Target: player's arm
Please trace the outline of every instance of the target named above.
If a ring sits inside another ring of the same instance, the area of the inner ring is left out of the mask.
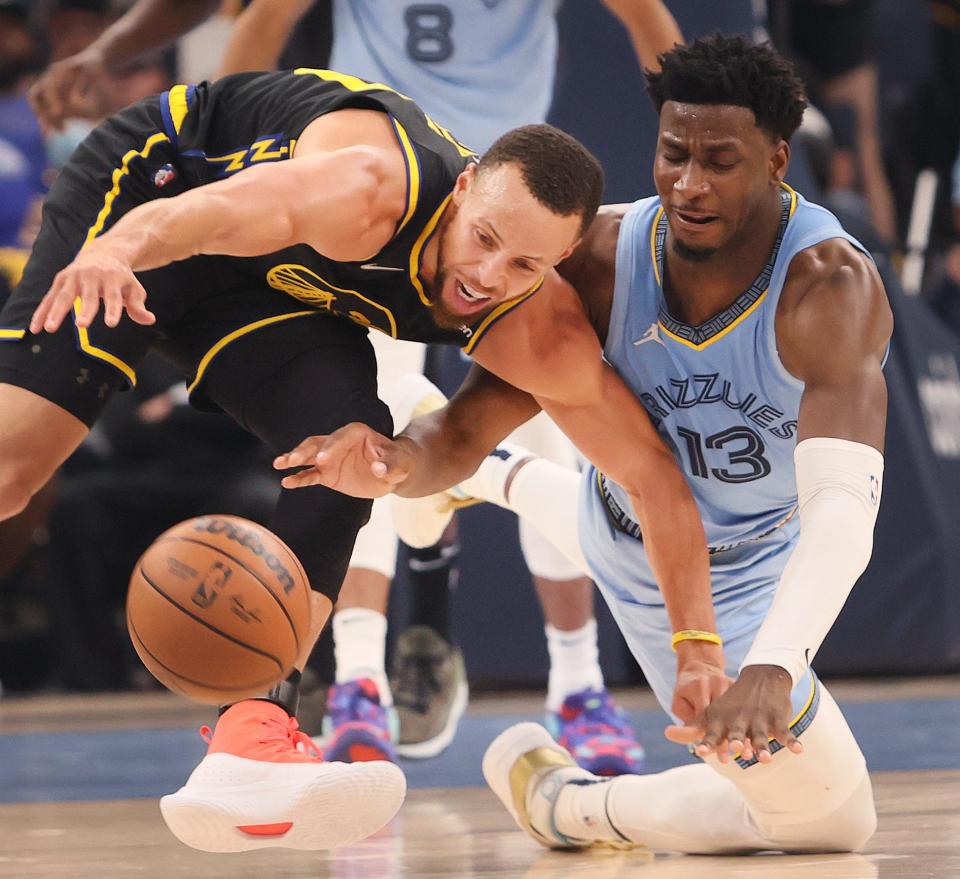
[[[272,70],[277,68],[279,58],[297,23],[312,5],[315,0],[253,0],[234,21],[226,48],[218,72],[218,76],[247,71]]]
[[[628,32],[642,67],[656,71],[660,68],[657,56],[672,49],[676,44],[683,43],[683,36],[674,18],[662,0],[604,0],[605,5],[622,23]]]
[[[803,252],[794,261],[777,315],[777,344],[785,367],[805,385],[801,401],[795,457],[800,523],[800,538],[785,568],[772,605],[743,664],[738,682],[708,712],[704,752],[728,739],[736,750],[741,743],[768,761],[768,735],[797,751],[802,746],[789,730],[790,691],[808,667],[871,556],[874,526],[881,494],[887,397],[882,364],[892,330],[892,316],[878,272],[870,259],[843,240],[834,239]]]
[[[329,150],[318,149],[290,160],[251,167],[229,177],[170,198],[152,200],[133,209],[104,234],[87,243],[72,263],[59,273],[31,319],[31,332],[56,330],[78,297],[82,303],[76,319],[77,326],[89,326],[104,301],[104,320],[108,326],[116,326],[124,309],[134,321],[151,325],[155,318],[145,305],[146,292],[134,274],[200,254],[255,256],[303,243],[335,261],[363,260],[378,252],[392,236],[406,199],[405,167],[396,141],[382,146],[364,144]]]
[[[330,435],[308,437],[293,450],[274,459],[276,469],[307,468],[283,477],[282,486],[290,488],[324,485],[354,496],[376,498],[392,492],[404,497],[422,497],[440,492],[464,480],[475,472],[486,455],[505,437],[540,411],[540,406],[531,395],[508,384],[481,367],[474,365],[454,396],[441,408],[412,419],[400,434],[391,439],[362,424],[349,424]]]
[[[219,7],[219,0],[139,0],[98,37],[93,43],[81,52],[55,63],[37,80],[30,92],[30,99],[36,113],[43,123],[57,129],[67,117],[97,117],[103,110],[95,99],[97,85],[108,71],[115,70],[147,53],[164,47],[208,18]]]

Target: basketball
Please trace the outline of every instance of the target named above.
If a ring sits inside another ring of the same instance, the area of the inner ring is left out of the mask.
[[[274,534],[256,523],[234,516],[210,515],[183,521],[160,535],[141,556],[131,576],[126,605],[127,626],[134,646],[145,667],[168,689],[198,701],[217,704],[263,694],[292,670],[308,635],[310,624],[310,597],[307,577],[294,553]]]

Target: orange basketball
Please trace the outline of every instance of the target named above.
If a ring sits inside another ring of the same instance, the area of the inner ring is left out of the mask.
[[[225,703],[265,692],[290,673],[309,634],[310,600],[307,576],[294,554],[277,536],[258,524],[234,516],[212,515],[186,520],[161,534],[140,558],[131,576],[126,607],[127,625],[134,647],[148,670],[169,689],[204,703]]]

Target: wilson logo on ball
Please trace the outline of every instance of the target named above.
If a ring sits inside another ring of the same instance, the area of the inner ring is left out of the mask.
[[[240,527],[231,522],[221,519],[212,518],[200,520],[195,527],[195,531],[224,535],[227,539],[235,542],[251,551],[255,555],[263,559],[268,568],[276,575],[285,594],[289,594],[295,588],[295,580],[281,561],[275,555],[265,548],[258,535],[254,531]]]
[[[232,574],[232,569],[220,562],[214,562],[205,574],[191,597],[192,602],[202,609],[210,607],[224,588]]]

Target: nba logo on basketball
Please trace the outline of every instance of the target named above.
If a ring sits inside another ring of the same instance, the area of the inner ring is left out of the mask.
[[[219,594],[225,587],[232,573],[232,569],[220,562],[214,562],[205,574],[191,597],[192,602],[201,608],[208,608],[216,599]]]

